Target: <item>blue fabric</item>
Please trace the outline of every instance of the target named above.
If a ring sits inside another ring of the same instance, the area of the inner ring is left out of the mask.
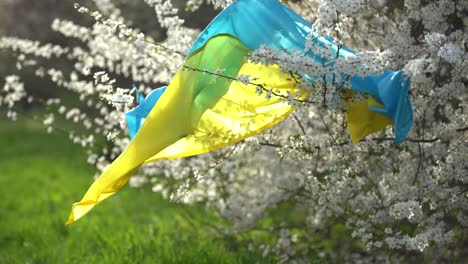
[[[276,49],[297,50],[304,51],[307,37],[313,30],[312,26],[300,16],[275,0],[238,0],[229,6],[215,18],[199,36],[190,50],[189,55],[200,48],[210,39],[215,36],[222,34],[227,34],[235,37],[250,49],[254,50],[265,44]],[[333,43],[325,38],[321,37],[317,39],[317,44],[324,45],[330,45]],[[343,49],[340,55],[347,55],[350,50]],[[333,48],[336,52],[337,47],[333,44]]]
[[[237,0],[218,15],[200,35],[190,50],[189,55],[203,47],[208,40],[217,35],[228,34],[236,38],[250,49],[255,50],[263,44],[281,50],[297,50],[304,51],[308,36],[311,32],[317,37],[315,45],[330,46],[335,53],[338,47],[333,43],[333,39],[329,37],[325,38],[317,36],[311,24],[276,0]],[[352,90],[371,94],[379,103],[384,104],[384,108],[370,108],[370,110],[381,114],[394,121],[395,142],[400,143],[405,139],[411,128],[413,120],[413,111],[410,98],[408,94],[410,81],[404,78],[402,71],[387,71],[379,76],[367,76],[363,78],[356,75],[351,78]],[[338,56],[348,56],[356,52],[342,46]],[[319,62],[327,60],[309,52],[307,55]],[[321,76],[303,76],[308,80],[313,80]]]
[[[150,93],[149,93],[145,99],[142,94],[135,88],[136,92],[137,102],[140,104],[135,108],[126,113],[126,120],[128,125],[130,137],[132,140],[136,134],[146,118],[165,90],[166,90],[167,86],[165,86],[154,90]]]

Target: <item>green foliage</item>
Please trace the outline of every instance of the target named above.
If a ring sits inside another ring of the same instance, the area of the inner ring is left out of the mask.
[[[88,216],[69,227],[63,227],[72,203],[79,200],[92,181],[92,176],[95,172],[86,162],[82,149],[70,143],[65,136],[54,133],[49,135],[36,125],[29,123],[14,123],[0,122],[0,226],[0,262],[5,263],[263,263],[267,260],[243,250],[235,252],[225,247],[225,245],[207,223],[214,223],[219,220],[205,211],[201,206],[185,206],[168,202],[147,188],[134,189],[127,187],[105,203],[99,206]]]

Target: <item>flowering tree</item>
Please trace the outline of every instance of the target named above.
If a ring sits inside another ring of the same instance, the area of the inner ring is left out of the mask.
[[[338,57],[331,48],[315,46],[311,35],[305,51],[286,51],[264,46],[252,53],[249,59],[266,64],[278,64],[284,72],[299,72],[312,76],[325,76],[312,84],[303,81],[302,88],[310,93],[307,100],[298,100],[293,96],[283,99],[296,108],[295,113],[275,127],[259,135],[219,151],[184,159],[161,161],[144,167],[130,180],[133,187],[151,183],[154,190],[175,201],[187,203],[202,202],[214,209],[232,225],[219,231],[228,236],[233,235],[252,249],[274,254],[282,261],[307,261],[307,257],[318,256],[334,259],[358,258],[370,261],[383,260],[397,261],[426,255],[436,258],[462,258],[468,254],[464,246],[468,228],[468,151],[467,26],[468,3],[464,1],[387,0],[309,0],[305,1],[286,1],[288,6],[310,21],[322,36],[332,36],[337,46],[345,45],[359,51],[354,56]],[[85,128],[79,132],[70,131],[70,139],[88,149],[88,161],[102,171],[125,147],[129,141],[123,114],[134,105],[133,92],[117,79],[123,77],[139,84],[138,89],[147,94],[155,85],[169,82],[182,63],[199,30],[188,28],[179,16],[180,11],[167,0],[144,0],[149,7],[154,8],[158,21],[168,37],[159,41],[130,26],[118,6],[109,0],[94,0],[95,7],[75,6],[78,11],[93,18],[95,23],[89,28],[64,20],[55,20],[51,28],[67,37],[80,40],[82,45],[65,47],[10,37],[0,38],[0,49],[15,51],[18,69],[33,68],[37,77],[50,79],[59,86],[76,93],[83,103],[81,107],[71,107],[57,99],[42,101],[52,110],[43,120],[50,132],[55,129],[54,120],[62,118],[81,124]],[[396,145],[391,128],[371,136],[356,144],[351,143],[347,130],[343,95],[340,90],[348,84],[327,83],[327,76],[336,72],[363,76],[380,74],[387,69],[403,69],[410,79],[415,118],[412,130],[404,143]],[[15,105],[22,100],[32,102],[40,100],[29,96],[18,74],[6,76],[4,87],[0,94],[0,106],[6,107],[8,118],[16,119]],[[214,77],[250,83],[256,76],[224,76],[219,69],[185,69],[201,71]],[[43,66],[43,60],[66,60],[73,66],[70,72]],[[334,59],[325,67],[317,67],[315,62],[303,55],[309,51]],[[190,0],[185,3],[186,10],[194,12],[203,4],[203,0]],[[345,240],[329,245],[321,242],[341,232]],[[258,89],[258,95],[268,98],[276,95],[273,89]],[[208,1],[216,8],[222,8],[233,1]],[[101,136],[107,139],[106,145],[99,145]]]

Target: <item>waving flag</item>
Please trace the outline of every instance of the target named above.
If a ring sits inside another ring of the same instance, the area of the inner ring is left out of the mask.
[[[225,78],[216,78],[211,74],[204,74],[203,70],[214,72],[223,68],[223,76],[234,76],[251,75],[256,78],[255,83],[274,90],[279,94],[303,94],[290,74],[283,73],[277,65],[265,65],[253,63],[244,59],[249,53],[264,44],[282,50],[304,50],[308,33],[313,33],[313,27],[299,16],[275,0],[238,0],[222,11],[200,35],[189,52],[186,61],[168,86],[155,90],[145,98],[138,96],[139,106],[126,114],[132,140],[125,151],[112,163],[92,185],[81,201],[74,204],[67,224],[71,224],[89,211],[94,206],[119,190],[141,165],[163,159],[177,158],[195,155],[222,148],[240,141],[278,123],[290,114],[293,110],[282,98],[274,96],[268,100],[256,93],[258,87],[248,82],[232,81]],[[368,100],[359,102],[349,102],[348,124],[353,141],[358,141],[368,134],[381,130],[388,124],[393,124],[397,142],[403,141],[411,127],[412,119],[412,108],[408,93],[409,82],[402,79],[402,71],[387,71],[382,76],[362,78],[356,75],[351,78],[352,90],[370,95]],[[339,56],[348,56],[354,52],[344,48],[340,50]],[[332,45],[329,39],[318,37],[317,42],[326,45]]]

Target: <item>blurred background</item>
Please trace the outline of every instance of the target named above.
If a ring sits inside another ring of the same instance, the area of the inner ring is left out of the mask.
[[[94,11],[93,2],[88,0],[42,0],[38,1],[22,0],[0,0],[0,36],[9,36],[39,41],[44,44],[49,43],[64,46],[83,44],[72,38],[66,38],[61,34],[52,30],[51,25],[56,18],[72,21],[79,25],[90,27],[93,23],[92,19],[85,15],[78,13],[74,7],[75,3],[88,7]],[[154,10],[142,1],[135,1],[117,0],[112,2],[123,11],[122,15],[130,22],[130,26],[141,29],[146,34],[156,40],[163,40],[166,36],[165,32],[159,25]],[[185,11],[185,1],[177,0],[172,2],[179,10],[179,16],[184,19],[186,27],[202,29],[216,16],[217,12],[210,6],[204,5],[194,13]],[[42,78],[36,78],[32,72],[23,71],[21,75],[26,84],[28,90],[34,96],[39,96],[45,98],[50,98],[63,95],[64,89],[58,89]],[[0,53],[0,76],[17,73],[14,54],[6,54],[4,49]],[[71,68],[72,64],[65,62],[59,65],[54,60],[54,67],[60,68]],[[132,80],[123,80],[122,87],[130,86]]]

